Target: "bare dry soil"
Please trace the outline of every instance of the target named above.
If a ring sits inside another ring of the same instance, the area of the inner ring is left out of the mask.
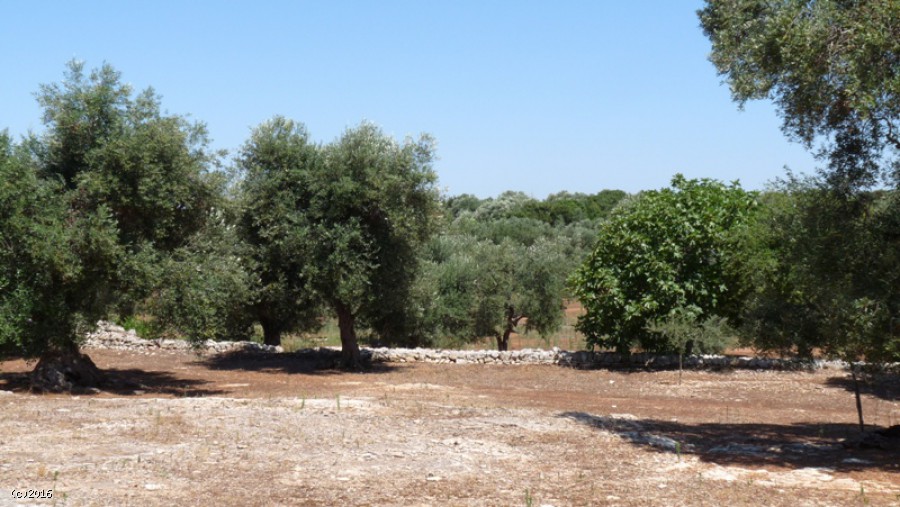
[[[679,385],[676,372],[577,370],[554,366],[522,366],[431,364],[378,365],[363,374],[320,369],[290,354],[213,356],[92,350],[89,356],[117,381],[105,391],[75,395],[38,395],[26,391],[26,373],[33,365],[19,360],[0,363],[0,505],[261,505],[450,506],[680,505],[741,506],[900,505],[900,455],[891,450],[849,448],[841,443],[858,432],[852,390],[845,372],[832,369],[810,373],[761,371],[687,372]],[[900,423],[900,399],[895,381],[867,386],[863,404],[869,424],[885,426]],[[52,489],[52,499],[15,499],[18,493]]]

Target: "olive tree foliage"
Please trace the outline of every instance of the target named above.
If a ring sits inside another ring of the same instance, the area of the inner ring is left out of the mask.
[[[314,261],[308,249],[309,219],[306,215],[309,207],[312,179],[324,171],[320,147],[311,142],[304,126],[282,117],[276,117],[256,128],[241,151],[237,163],[242,177],[238,199],[241,206],[238,235],[244,247],[243,256],[251,273],[251,286],[255,295],[251,310],[254,317],[262,325],[265,344],[280,345],[282,332],[314,329],[317,325],[321,307],[311,285],[309,264]]]
[[[432,163],[434,151],[432,138],[424,136],[399,143],[368,122],[347,131],[337,140],[324,146],[310,145],[304,128],[284,118],[276,118],[256,130],[244,150],[240,165],[246,171],[243,234],[256,251],[255,260],[263,287],[262,304],[279,305],[271,312],[290,323],[306,323],[308,315],[318,315],[318,308],[325,307],[336,313],[341,334],[343,361],[346,367],[359,367],[358,327],[367,327],[381,338],[397,331],[392,320],[404,316],[417,266],[417,250],[435,231],[439,199]],[[265,291],[270,290],[276,297],[269,299]]]
[[[900,335],[897,316],[900,310],[897,288],[900,284],[900,201],[896,192],[870,191],[843,192],[822,179],[789,178],[764,199],[767,204],[752,225],[737,239],[746,261],[748,282],[752,287],[742,314],[747,341],[758,348],[811,357],[813,348],[850,362],[860,428],[865,429],[857,367],[859,360],[874,363],[900,361]]]
[[[70,62],[63,83],[42,86],[37,96],[44,111],[45,132],[29,136],[6,160],[7,166],[20,168],[5,174],[11,185],[35,189],[26,199],[37,200],[10,215],[12,222],[34,227],[33,238],[14,247],[23,262],[13,261],[22,290],[31,290],[33,297],[27,322],[32,330],[19,336],[23,352],[75,356],[78,338],[112,308],[127,313],[135,302],[147,296],[159,280],[159,259],[185,244],[203,227],[220,194],[207,171],[216,165],[219,155],[209,150],[204,127],[161,112],[158,97],[151,90],[135,95],[109,64],[86,74],[80,62]],[[21,230],[4,226],[4,238]],[[37,240],[41,245],[27,250]]]
[[[135,95],[129,85],[122,83],[120,73],[108,64],[85,74],[82,62],[71,61],[63,82],[41,86],[37,98],[44,110],[45,133],[29,140],[43,178],[62,181],[62,192],[70,193],[71,207],[83,210],[106,209],[111,215],[117,231],[117,242],[126,252],[115,274],[114,284],[109,287],[120,313],[129,314],[136,303],[148,296],[159,281],[160,258],[185,245],[206,225],[210,211],[221,203],[221,180],[211,172],[218,166],[221,154],[210,149],[205,126],[200,123],[189,123],[184,117],[162,113],[159,95],[150,88]]]
[[[451,221],[455,219],[464,213],[474,213],[483,201],[477,197],[471,194],[459,194],[461,195],[447,197],[443,202],[444,209],[447,215],[447,219]]]
[[[511,191],[505,191],[496,198],[484,199],[474,211],[473,215],[478,220],[484,222],[511,217],[527,203],[535,201],[523,192]]]
[[[372,124],[364,123],[358,127],[346,131],[342,137],[324,148],[324,174],[315,184],[316,228],[311,240],[315,262],[314,284],[316,291],[337,314],[345,365],[353,366],[359,362],[356,329],[357,319],[382,338],[390,339],[391,318],[408,305],[410,288],[415,276],[418,248],[435,233],[439,204],[439,194],[433,169],[434,141],[428,135],[398,143]]]
[[[713,316],[736,318],[745,289],[732,262],[738,258],[733,255],[728,234],[733,230],[742,227],[755,209],[755,195],[741,189],[737,183],[726,185],[713,180],[689,180],[676,174],[671,188],[643,193],[628,204],[617,208],[606,222],[602,223],[596,246],[585,262],[571,278],[571,283],[586,312],[576,327],[585,334],[589,345],[615,349],[626,355],[635,344],[648,351],[667,351],[675,348],[665,335],[647,330],[649,325],[679,309],[687,309],[700,321]]]
[[[691,353],[694,349],[709,353],[720,353],[733,342],[735,334],[729,325],[725,317],[715,316],[709,316],[702,320],[698,320],[695,309],[675,308],[664,317],[651,323],[646,329],[650,332],[660,334],[675,348],[679,357],[679,383],[681,382],[683,367],[683,355]]]
[[[897,361],[900,357],[900,334],[897,329],[900,300],[896,289],[900,283],[900,202],[895,192],[859,192],[849,195],[837,192],[828,183],[815,179],[790,178],[762,197],[763,206],[748,228],[737,237],[738,250],[744,257],[746,285],[752,287],[741,314],[748,343],[762,349],[810,357],[814,349],[851,361]]]
[[[419,344],[459,344],[490,337],[495,339],[499,350],[508,350],[511,333],[535,331],[545,336],[557,330],[562,322],[564,298],[568,296],[565,279],[583,259],[596,238],[596,223],[585,220],[565,225],[562,220],[546,221],[519,215],[523,206],[537,201],[517,192],[504,192],[499,198],[482,200],[466,195],[446,199],[444,207],[446,220],[443,231],[423,249],[420,274],[414,287],[415,335]]]
[[[69,351],[79,335],[90,328],[104,313],[110,301],[109,292],[115,281],[115,273],[125,253],[117,239],[116,223],[107,207],[88,210],[73,206],[73,195],[64,193],[60,182],[38,178],[37,162],[23,146],[14,144],[6,133],[0,133],[0,352],[33,357],[52,351]]]
[[[606,218],[612,210],[627,194],[620,190],[603,190],[595,194],[571,193],[565,191],[550,195],[543,201],[533,200],[523,203],[519,209],[512,211],[514,216],[537,219],[552,225],[566,225],[584,221],[593,221]]]
[[[253,324],[257,319],[253,309],[259,298],[258,288],[246,246],[237,235],[235,224],[236,218],[224,209],[217,209],[216,213],[210,215],[207,225],[184,246],[176,249],[160,261],[160,274],[157,288],[142,307],[153,317],[151,331],[158,336],[182,336],[194,343],[201,343],[207,340],[246,340],[252,338]]]
[[[470,342],[485,337],[494,337],[499,351],[508,350],[510,334],[518,330],[536,331],[543,335],[554,332],[561,325],[566,272],[561,242],[542,237],[528,246],[506,238],[497,243],[465,234],[445,234],[436,238],[427,246],[414,293],[420,313],[421,330],[425,342]]]
[[[703,30],[712,43],[711,60],[729,84],[734,99],[741,104],[754,99],[772,99],[777,106],[783,121],[782,128],[787,136],[811,148],[818,146],[818,153],[829,165],[823,174],[833,188],[843,191],[873,186],[885,177],[900,178],[900,9],[897,0],[850,1],[846,0],[707,0],[705,8],[698,12]]]
[[[150,88],[135,95],[129,85],[122,83],[120,73],[107,64],[85,75],[82,62],[69,63],[64,82],[41,86],[37,100],[43,108],[46,132],[32,143],[44,177],[62,179],[67,190],[77,191],[77,205],[89,210],[105,204],[116,219],[120,242],[132,251],[146,248],[167,251],[184,245],[192,235],[203,228],[210,210],[221,196],[208,171],[218,166],[220,153],[210,150],[205,124],[189,122],[181,116],[164,114],[161,110],[160,97]]]
[[[560,193],[552,195],[543,201],[528,198],[519,192],[504,192],[499,198],[473,202],[467,195],[448,199],[445,203],[448,219],[443,234],[450,235],[467,235],[496,244],[505,243],[529,247],[542,240],[553,242],[561,253],[561,272],[569,274],[579,265],[590,251],[597,237],[598,227],[605,217],[602,212],[588,218],[569,222],[562,217],[568,216],[551,207],[545,215],[532,216],[532,211],[547,203],[566,203],[563,210],[569,210],[569,204],[577,209],[579,199],[591,203],[599,197],[604,204],[612,207],[622,200],[623,192],[605,190],[594,195]],[[460,210],[464,204],[471,208],[471,212]]]
[[[880,185],[900,188],[900,2],[893,0],[852,1],[848,0],[707,0],[707,6],[697,13],[714,49],[710,58],[729,83],[734,100],[773,99],[778,107],[785,134],[811,148],[818,146],[817,154],[828,166],[819,170],[819,180],[802,188],[790,187],[792,208],[774,216],[775,227],[769,237],[790,240],[790,245],[772,246],[772,251],[785,253],[796,265],[771,258],[747,311],[761,345],[794,346],[805,356],[816,343],[852,361],[864,356],[868,361],[896,357],[893,322],[898,310],[896,302],[896,262],[898,255],[896,197],[873,200],[869,190]],[[863,426],[861,406],[857,388],[857,409]]]
[[[578,223],[593,222],[606,218],[610,212],[628,194],[619,190],[603,190],[595,194],[561,192],[549,195],[546,199],[540,200],[529,197],[523,193],[508,191],[495,198],[480,199],[470,194],[463,194],[446,199],[445,208],[450,219],[456,219],[467,213],[482,222],[489,222],[494,220],[516,218],[537,220],[552,226],[563,226]]]

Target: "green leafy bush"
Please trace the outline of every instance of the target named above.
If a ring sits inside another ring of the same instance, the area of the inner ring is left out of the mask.
[[[585,334],[590,345],[614,349],[627,354],[635,344],[648,351],[667,351],[674,347],[665,336],[646,331],[649,324],[668,315],[677,308],[692,308],[700,318],[719,314],[729,318],[736,316],[745,290],[732,263],[739,258],[734,255],[730,235],[731,231],[744,225],[756,206],[755,194],[743,191],[738,184],[727,185],[711,180],[688,180],[678,174],[672,181],[672,188],[643,193],[631,202],[616,209],[608,221],[601,224],[597,244],[587,260],[570,280],[587,313],[578,322],[578,329]]]

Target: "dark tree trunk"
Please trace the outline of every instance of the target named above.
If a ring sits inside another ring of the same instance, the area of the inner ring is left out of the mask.
[[[508,351],[508,345],[510,332],[507,328],[502,334],[497,334],[496,338],[498,351]]]
[[[516,316],[513,306],[506,306],[506,325],[502,334],[497,334],[496,338],[499,351],[507,351],[509,346],[509,339],[511,334],[515,329],[519,322],[524,316]]]
[[[797,355],[800,359],[809,360],[813,359],[813,350],[809,345],[805,343],[797,344]]]
[[[30,376],[32,390],[42,392],[70,392],[85,389],[96,388],[104,382],[105,376],[87,355],[82,354],[75,343],[70,343],[60,347],[55,347],[50,349],[42,355]]]
[[[281,345],[281,327],[276,324],[273,319],[264,318],[260,318],[260,323],[263,329],[264,339],[264,345],[279,346]]]
[[[342,348],[341,355],[341,364],[343,368],[357,370],[361,368],[361,364],[360,351],[355,330],[355,317],[349,307],[341,303],[337,303],[335,307],[337,314]]]
[[[861,401],[861,397],[858,377],[856,371],[856,366],[852,363],[850,364],[851,374],[853,379],[854,385],[855,398],[858,415],[860,429],[861,433],[865,431],[863,416],[863,411]]]

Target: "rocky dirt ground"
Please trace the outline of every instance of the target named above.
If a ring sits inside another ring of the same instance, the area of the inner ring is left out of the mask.
[[[77,395],[38,395],[25,391],[26,372],[34,365],[18,361],[0,362],[0,505],[240,505],[471,506],[660,505],[797,506],[900,505],[900,454],[892,450],[846,448],[841,442],[857,433],[853,396],[845,372],[831,368],[810,373],[761,371],[687,372],[679,385],[676,372],[578,370],[550,365],[379,364],[365,374],[316,369],[312,363],[288,354],[198,356],[190,353],[92,350],[89,355],[118,382],[103,392]],[[864,405],[869,424],[900,424],[900,398],[895,379],[867,387]],[[15,492],[54,490],[51,499],[15,499]]]

